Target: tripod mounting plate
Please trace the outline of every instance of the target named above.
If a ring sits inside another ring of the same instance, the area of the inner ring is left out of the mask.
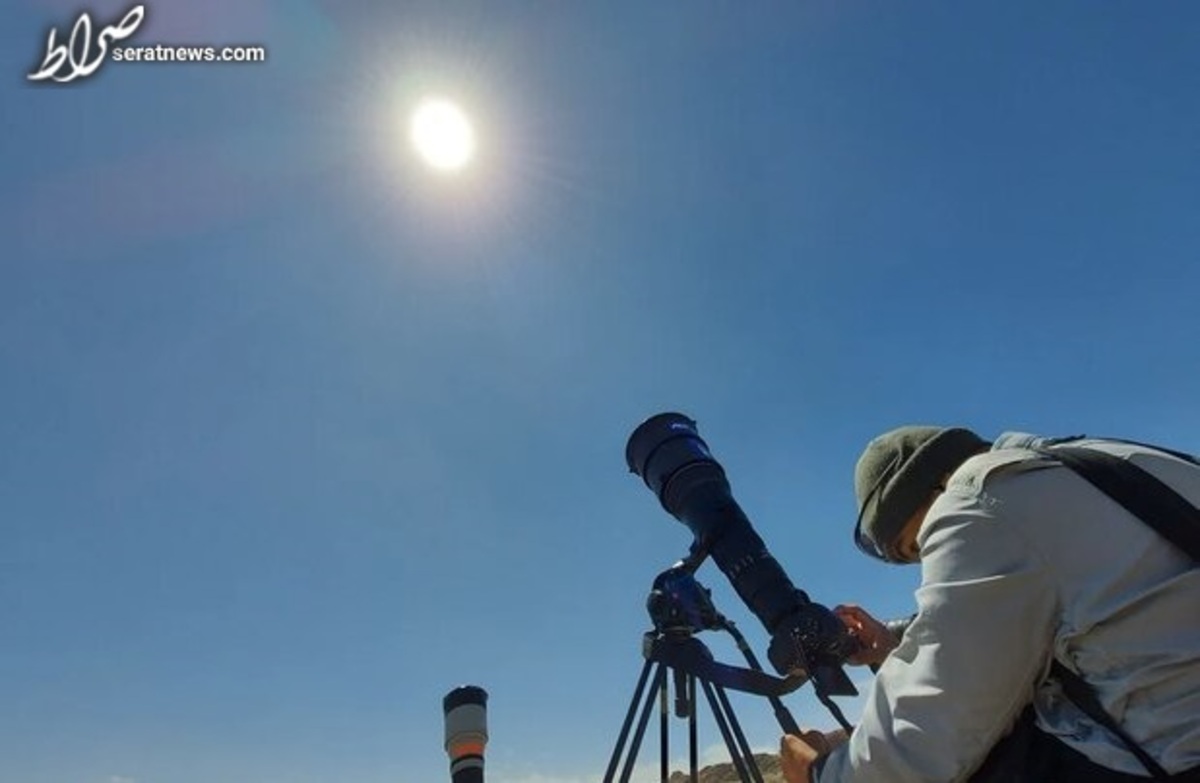
[[[778,697],[794,691],[807,682],[807,677],[796,675],[785,678],[778,678],[761,671],[718,663],[703,642],[689,634],[664,634],[656,632],[647,632],[643,640],[643,655],[649,661],[660,662],[672,668],[733,690],[768,697]]]

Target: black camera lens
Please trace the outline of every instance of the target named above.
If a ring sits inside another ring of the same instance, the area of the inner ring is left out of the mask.
[[[780,674],[808,673],[817,667],[837,666],[855,647],[853,640],[829,610],[811,602],[805,593],[796,588],[767,548],[732,495],[731,487],[724,470],[699,434],[695,421],[680,413],[664,413],[651,417],[634,430],[628,441],[625,454],[628,468],[642,479],[659,500],[666,511],[691,529],[702,551],[711,556],[741,598],[774,638],[769,657]]]
[[[626,460],[630,470],[641,478],[656,496],[666,511],[689,526],[697,536],[708,542],[722,531],[722,520],[704,512],[711,503],[732,502],[730,486],[723,469],[713,457],[707,445],[698,432],[695,421],[679,413],[664,413],[651,418],[636,429],[627,443]]]

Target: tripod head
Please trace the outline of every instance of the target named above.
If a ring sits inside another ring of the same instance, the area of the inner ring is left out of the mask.
[[[660,633],[690,634],[705,630],[724,630],[729,623],[717,610],[711,598],[711,591],[700,585],[687,561],[680,561],[656,577],[647,600],[647,609],[656,631]]]
[[[676,669],[730,689],[768,697],[772,699],[795,690],[805,683],[807,678],[796,674],[780,678],[765,673],[737,627],[717,610],[711,598],[711,591],[696,580],[694,570],[701,562],[696,549],[686,558],[656,576],[646,605],[655,629],[645,635],[643,651],[647,660],[663,662]],[[693,635],[704,630],[726,631],[731,634],[746,658],[750,668],[735,667],[717,662],[704,644]]]

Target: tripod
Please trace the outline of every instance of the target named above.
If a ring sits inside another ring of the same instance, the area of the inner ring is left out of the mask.
[[[644,664],[603,781],[613,783],[640,701],[642,705],[630,747],[621,768],[620,783],[629,782],[657,694],[660,705],[660,767],[662,783],[669,778],[668,672],[675,690],[675,716],[688,719],[690,781],[698,780],[697,735],[697,682],[702,690],[740,780],[744,783],[764,783],[756,761],[726,694],[726,688],[766,696],[784,733],[799,734],[799,728],[779,697],[802,686],[808,677],[797,675],[782,679],[766,674],[738,629],[715,609],[710,592],[698,584],[693,575],[703,557],[696,552],[657,577],[646,605],[655,628],[643,636]],[[730,632],[750,668],[740,668],[718,663],[695,634],[706,629]],[[845,728],[851,728],[836,706],[817,688],[819,697]]]

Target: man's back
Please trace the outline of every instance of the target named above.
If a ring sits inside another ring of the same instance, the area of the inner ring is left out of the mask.
[[[922,572],[917,614],[898,645],[884,660],[867,698],[862,717],[847,746],[830,753],[818,779],[862,783],[951,782],[968,778],[1033,698],[1043,727],[1102,766],[1136,775],[1147,774],[1137,759],[1059,695],[1055,687],[1042,684],[1054,657],[1096,687],[1103,707],[1171,774],[1200,765],[1200,573],[1187,556],[1069,469],[1027,450],[1037,439],[1013,434],[999,439],[993,450],[971,457],[957,468],[924,517],[917,536]],[[1200,507],[1200,467],[1128,445],[1082,441],[1123,457],[1136,452],[1135,461]]]
[[[981,478],[984,494],[1002,507],[1002,516],[1029,544],[1034,555],[1045,560],[1058,603],[1054,640],[1054,656],[1094,687],[1106,711],[1157,760],[1172,771],[1200,764],[1200,572],[1190,558],[1081,478],[1062,466],[1036,459],[1018,445],[1033,445],[1026,436],[1007,436],[997,441],[996,449],[963,466],[962,473]],[[1035,701],[1042,727],[1102,765],[1136,774],[1145,772],[1139,763],[1050,685],[1041,689]],[[1200,508],[1200,466],[1132,444],[1088,440],[1073,443],[1129,459],[1170,486],[1192,504]]]

